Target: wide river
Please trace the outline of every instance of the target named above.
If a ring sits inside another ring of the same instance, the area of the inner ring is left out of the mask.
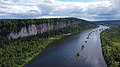
[[[102,54],[101,43],[100,38],[100,34],[102,30],[101,29],[105,30],[105,29],[109,28],[105,26],[99,26],[98,28],[94,29],[87,30],[82,32],[78,34],[73,35],[62,39],[52,43],[40,54],[33,59],[31,61],[24,65],[24,67],[107,67],[106,63]]]

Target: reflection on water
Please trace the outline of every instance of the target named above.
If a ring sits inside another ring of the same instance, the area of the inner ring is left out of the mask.
[[[79,34],[74,35],[63,39],[58,41],[59,42],[52,43],[52,45],[46,48],[43,52],[44,53],[42,53],[36,57],[31,61],[24,66],[27,67],[107,67],[103,57],[102,52],[100,38],[100,34],[101,30],[100,29],[104,29],[108,28],[104,26],[100,26],[99,28],[94,29],[85,31]],[[85,38],[89,36],[89,39]]]

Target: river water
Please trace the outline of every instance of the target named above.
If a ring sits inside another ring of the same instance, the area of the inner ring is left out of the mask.
[[[67,37],[63,39],[57,41],[50,44],[52,46],[48,46],[44,51],[29,62],[28,63],[23,66],[25,67],[107,67],[106,63],[102,54],[101,43],[100,38],[100,34],[102,30],[99,29],[104,29],[104,30],[108,28],[109,27],[103,26],[99,26],[99,28],[93,29],[88,30],[84,31],[81,33]],[[78,55],[77,59],[76,56],[76,55]]]

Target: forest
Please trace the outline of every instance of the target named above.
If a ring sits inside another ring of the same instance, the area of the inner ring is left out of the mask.
[[[89,29],[97,27],[98,26],[92,23],[81,19],[73,18],[50,18],[46,19],[44,18],[42,19],[1,19],[0,22],[0,44],[1,42],[0,47],[0,67],[21,67],[26,63],[36,56],[37,55],[42,52],[47,45],[53,41],[57,40],[68,35],[68,34],[72,34],[83,31]],[[21,28],[25,27],[28,27],[33,24],[35,25],[35,26],[40,24],[45,25],[44,23],[49,23],[53,24],[53,29],[52,27],[52,29],[48,29],[49,28],[48,24],[46,27],[47,29],[43,29],[41,29],[45,27],[43,25],[42,28],[39,30],[47,30],[43,32],[42,33],[37,30],[37,34],[32,34],[34,35],[20,37],[16,38],[12,38],[10,39],[6,36],[12,32],[15,32],[16,34],[18,33],[19,35],[19,30],[20,32]],[[60,27],[58,28],[54,27],[55,26],[60,23],[63,22]],[[61,26],[64,24],[65,24],[65,26]]]
[[[109,27],[111,28],[104,31],[101,33],[102,47],[102,51],[106,62],[108,67],[120,67],[120,26],[115,27],[111,26],[113,27]]]

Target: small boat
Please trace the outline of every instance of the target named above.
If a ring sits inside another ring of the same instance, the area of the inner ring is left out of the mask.
[[[86,38],[89,39],[89,37]]]
[[[87,43],[87,41],[84,42]]]
[[[82,45],[81,52],[84,48],[84,45]]]
[[[78,52],[75,56],[75,58],[76,60],[80,58],[80,53]]]

